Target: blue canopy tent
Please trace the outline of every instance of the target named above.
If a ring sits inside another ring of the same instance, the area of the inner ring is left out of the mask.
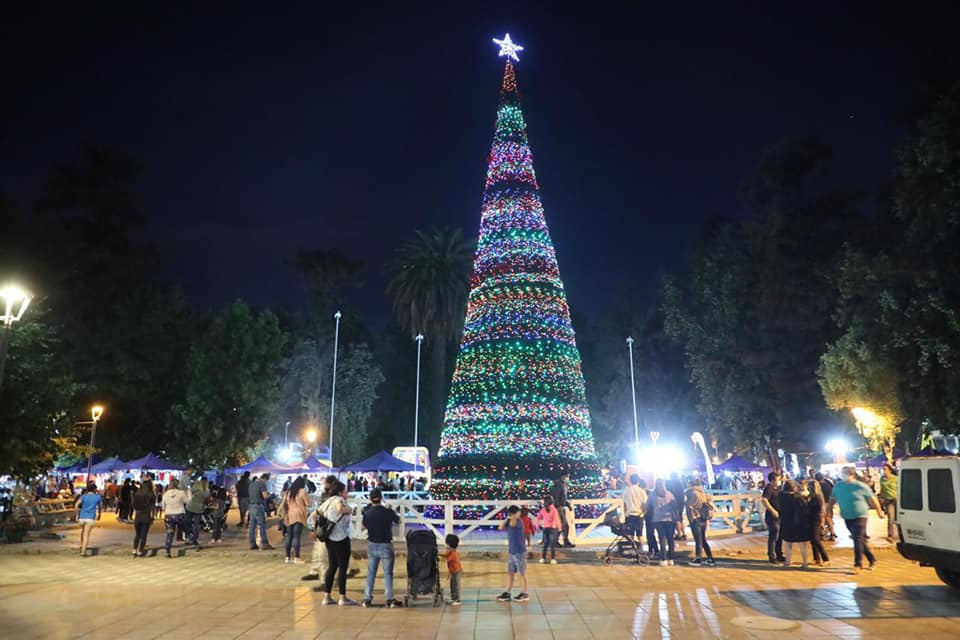
[[[183,470],[184,467],[160,458],[151,452],[144,457],[127,462],[125,469],[132,469],[161,470],[166,471],[171,470]]]
[[[740,456],[735,455],[715,467],[721,470],[732,473],[749,472],[759,472],[768,471],[769,468],[754,463]]]
[[[329,465],[314,457],[308,457],[303,463],[307,468],[309,473],[320,473],[337,474],[339,470],[330,466]]]
[[[415,470],[415,465],[395,457],[384,451],[382,451],[364,460],[342,467],[340,471],[351,472],[406,472]],[[417,468],[422,470],[422,466]]]
[[[126,463],[117,457],[110,457],[97,464],[93,465],[91,469],[91,474],[111,473],[115,471],[124,470],[128,468]],[[83,469],[85,472],[86,466],[84,463]]]
[[[262,455],[256,459],[242,466],[225,470],[226,473],[235,474],[239,475],[247,471],[254,473],[265,473],[290,474],[309,471],[309,467],[301,462],[294,465],[285,465],[273,462]]]
[[[888,461],[884,454],[880,454],[867,460],[866,461],[867,466],[874,468],[880,467]],[[893,453],[893,457],[895,461],[904,458],[906,455],[903,450],[894,448]]]

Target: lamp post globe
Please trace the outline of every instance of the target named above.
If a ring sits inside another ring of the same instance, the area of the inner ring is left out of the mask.
[[[13,323],[21,320],[32,299],[31,294],[21,287],[13,283],[0,288],[0,321],[3,325],[0,329],[0,388],[2,385],[6,355]]]

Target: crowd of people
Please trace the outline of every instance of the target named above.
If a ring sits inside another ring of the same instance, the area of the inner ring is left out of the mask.
[[[267,531],[267,516],[276,513],[283,538],[284,562],[300,565],[303,531],[310,530],[313,541],[309,572],[301,580],[318,580],[321,605],[372,606],[376,576],[382,571],[385,607],[402,607],[394,592],[394,550],[391,532],[401,516],[384,500],[384,492],[394,488],[386,478],[375,478],[367,484],[369,503],[358,520],[367,533],[367,576],[360,602],[347,597],[347,577],[359,572],[350,568],[353,509],[348,502],[348,485],[330,474],[319,488],[305,475],[287,480],[279,497],[270,493],[270,473],[253,476],[247,471],[235,486],[240,527],[246,527],[250,550],[272,550]],[[836,482],[811,468],[807,476],[796,479],[772,470],[760,484],[763,518],[767,532],[767,553],[770,563],[790,568],[797,550],[803,568],[809,568],[809,549],[815,566],[829,566],[830,559],[823,540],[835,539],[832,514],[837,507],[854,542],[854,567],[870,571],[877,562],[868,544],[866,529],[869,508],[890,519],[888,537],[893,539],[897,484],[897,470],[887,463],[878,478],[859,474],[854,467],[845,467]],[[164,488],[148,473],[140,480],[108,481],[102,493],[89,482],[76,500],[81,528],[80,555],[86,557],[92,528],[104,510],[115,510],[119,521],[134,525],[132,556],[146,556],[146,542],[153,520],[163,518],[166,534],[164,548],[168,558],[176,540],[199,549],[201,528],[211,531],[211,544],[221,541],[231,498],[226,489],[189,469],[179,478],[170,478]],[[625,479],[622,501],[623,528],[642,550],[645,542],[649,558],[667,568],[676,564],[675,542],[686,538],[687,524],[695,546],[690,565],[715,565],[707,534],[717,506],[699,478],[656,478],[651,489],[637,473]],[[573,513],[568,494],[568,476],[560,477],[538,505],[511,505],[498,527],[506,533],[508,546],[507,583],[499,601],[528,600],[527,561],[535,545],[539,545],[539,563],[557,564],[557,547],[574,547],[570,537]],[[447,535],[443,554],[450,582],[450,606],[459,605],[463,566],[458,552],[459,537]],[[352,483],[363,491],[364,484],[358,476]],[[311,503],[310,495],[319,492],[319,500]],[[511,595],[516,584],[520,593]]]

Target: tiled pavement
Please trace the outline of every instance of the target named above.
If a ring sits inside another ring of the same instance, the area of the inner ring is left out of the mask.
[[[960,595],[939,583],[932,570],[919,568],[889,551],[880,551],[877,571],[852,575],[848,549],[834,554],[836,568],[818,571],[787,570],[770,566],[755,554],[723,559],[718,567],[640,567],[618,562],[609,567],[587,559],[572,563],[529,566],[531,601],[523,604],[494,602],[504,585],[504,566],[500,560],[465,560],[464,606],[435,608],[422,599],[406,610],[321,607],[311,584],[299,581],[303,565],[288,565],[269,555],[219,555],[191,551],[179,558],[152,557],[141,559],[104,555],[84,559],[58,554],[0,556],[0,638],[286,638],[480,638],[487,640],[502,638],[712,638],[831,637],[883,639],[921,636],[923,640],[960,637]],[[350,596],[359,598],[363,572],[349,583]],[[405,588],[402,563],[397,568],[397,594]],[[378,580],[376,596],[382,603],[382,583]]]

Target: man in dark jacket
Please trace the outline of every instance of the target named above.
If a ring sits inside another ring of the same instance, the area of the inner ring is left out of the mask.
[[[249,494],[250,472],[246,470],[236,484],[236,492],[240,517],[239,527],[245,526],[249,509]]]

